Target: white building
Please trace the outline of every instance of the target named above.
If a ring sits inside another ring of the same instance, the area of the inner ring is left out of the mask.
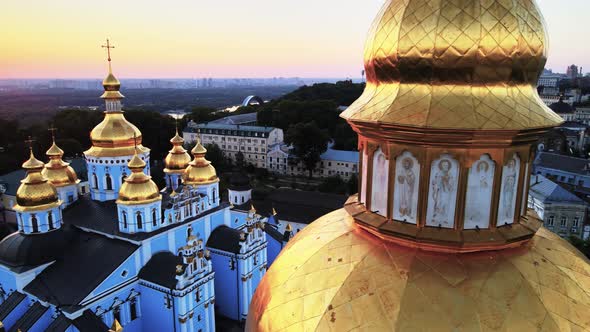
[[[584,224],[586,217],[587,204],[579,198],[554,182],[541,175],[531,177],[530,189],[528,199],[528,207],[535,210],[543,222],[545,227],[563,237],[576,236],[582,238]]]
[[[266,158],[269,146],[283,142],[284,136],[282,129],[271,127],[244,125],[236,125],[217,123],[210,123],[200,124],[190,121],[182,134],[186,142],[194,142],[200,136],[203,145],[211,144],[215,144],[220,147],[226,157],[234,161],[238,152],[242,152],[245,164],[251,164],[259,168],[266,168]]]

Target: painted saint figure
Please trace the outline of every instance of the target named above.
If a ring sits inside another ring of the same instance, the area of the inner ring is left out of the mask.
[[[450,173],[451,165],[450,161],[444,159],[438,163],[439,172],[435,176],[432,185],[432,196],[434,203],[434,209],[433,220],[441,224],[448,224],[452,223],[451,218],[449,215],[450,210],[450,205],[452,201],[454,190],[454,179]]]
[[[400,186],[399,208],[398,210],[399,214],[402,218],[405,217],[413,218],[413,202],[416,179],[416,177],[412,169],[413,167],[413,161],[409,158],[404,158],[402,161],[402,165],[403,169],[397,177],[398,186]]]
[[[494,163],[487,155],[483,155],[470,169],[468,180],[468,185],[465,209],[465,220],[464,225],[465,229],[488,228],[491,210],[492,189],[494,169],[495,169]]]
[[[518,182],[518,178],[520,170],[520,159],[515,155],[512,159],[511,158],[503,168],[500,201],[497,224],[499,226],[513,223],[514,221],[516,205],[516,197]]]
[[[388,177],[389,164],[384,153],[379,148],[375,153],[373,166],[373,170],[371,208],[374,212],[386,217],[387,215],[387,207]]]

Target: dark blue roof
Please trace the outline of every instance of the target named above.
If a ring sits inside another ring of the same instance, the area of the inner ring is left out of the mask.
[[[558,203],[556,202],[570,203],[585,204],[585,202],[581,199],[572,193],[563,188],[556,183],[552,181],[541,175],[531,176],[530,195],[544,202],[549,203]]]

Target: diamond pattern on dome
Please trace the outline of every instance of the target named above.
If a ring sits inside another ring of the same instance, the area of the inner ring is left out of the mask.
[[[541,102],[534,87],[546,61],[545,32],[542,17],[533,0],[512,1],[504,0],[406,0],[387,2],[372,26],[365,50],[365,62],[367,85],[364,94],[343,113],[342,117],[350,121],[363,121],[429,128],[507,130],[550,127],[562,123],[561,119]]]
[[[259,286],[251,303],[246,330],[281,331],[434,331],[580,331],[590,329],[590,266],[589,261],[564,240],[543,228],[524,246],[514,249],[466,254],[429,253],[384,242],[359,229],[345,210],[338,210],[317,220],[294,237],[273,264]]]

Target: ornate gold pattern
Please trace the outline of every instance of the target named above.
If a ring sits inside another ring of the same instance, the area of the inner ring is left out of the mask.
[[[458,0],[400,0],[387,2],[374,22],[365,49],[365,63],[367,86],[362,96],[341,115],[349,121],[394,124],[413,127],[461,129],[512,130],[549,127],[560,124],[562,119],[546,107],[540,99],[534,87],[546,61],[546,40],[543,19],[534,0],[511,1],[489,0],[462,1]]]
[[[118,204],[134,205],[150,203],[162,199],[158,188],[151,178],[151,176],[146,175],[143,171],[146,165],[146,164],[139,156],[136,152],[128,164],[129,169],[132,171],[132,174],[126,178],[119,191],[118,198],[116,202]]]
[[[304,229],[290,241],[260,283],[251,304],[246,329],[250,331],[504,331],[565,331],[586,330],[590,325],[589,261],[564,240],[542,227],[532,240],[520,248],[468,254],[429,253],[384,242],[359,229],[350,216],[344,210],[338,210],[319,219]]]
[[[115,157],[127,155],[133,155],[137,140],[137,148],[140,153],[144,153],[149,152],[149,149],[142,146],[142,135],[138,128],[126,120],[122,112],[105,112],[105,117],[102,122],[97,125],[91,132],[92,147],[84,153],[88,156],[103,157]]]
[[[200,139],[197,139],[196,145],[191,151],[194,157],[194,158],[186,169],[183,176],[185,185],[202,185],[214,183],[219,181],[215,169],[208,160],[205,159],[205,155],[207,151],[205,147],[201,144]]]
[[[21,180],[21,184],[17,190],[16,197],[17,204],[13,207],[16,212],[42,210],[58,206],[61,204],[58,198],[57,192],[54,186],[41,174],[44,166],[43,162],[36,159],[31,149],[29,159],[23,163],[22,167],[27,171],[26,179]]]

